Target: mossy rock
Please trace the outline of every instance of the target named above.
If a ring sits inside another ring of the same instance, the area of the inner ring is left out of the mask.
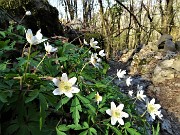
[[[4,8],[8,13],[9,14],[13,17],[16,22],[20,21],[25,14],[26,11],[31,11],[32,15],[28,16],[25,16],[22,23],[24,25],[28,28],[32,29],[34,33],[40,28],[44,36],[46,36],[63,35],[63,28],[59,21],[59,15],[58,11],[55,7],[51,6],[47,0],[13,0],[9,1],[5,0],[0,0],[0,6]]]

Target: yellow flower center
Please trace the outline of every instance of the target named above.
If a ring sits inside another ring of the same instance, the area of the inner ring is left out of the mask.
[[[115,117],[120,117],[120,116],[121,112],[120,114],[119,110],[112,110],[112,116]]]
[[[151,112],[155,112],[155,108],[152,104],[148,104],[148,108],[147,106],[148,112],[153,113]]]
[[[59,84],[59,86],[58,86],[60,90],[66,92],[71,91],[72,87],[72,84],[68,82],[61,81]]]
[[[97,102],[98,100],[99,102],[100,97],[99,94],[96,94],[95,98]]]

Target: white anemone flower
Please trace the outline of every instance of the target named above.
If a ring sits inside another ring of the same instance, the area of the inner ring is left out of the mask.
[[[144,91],[143,90],[139,90],[137,93],[137,96],[136,96],[138,100],[144,100],[145,102],[146,95],[143,95]]]
[[[92,52],[90,61],[92,65],[96,68],[99,68],[100,64],[98,63],[102,60],[98,58],[96,53],[93,54]]]
[[[90,46],[95,49],[101,48],[99,46],[95,46],[99,43],[96,41],[95,42],[93,37],[90,41]]]
[[[84,39],[83,41],[85,45],[88,45],[87,41]]]
[[[73,95],[72,93],[77,93],[81,90],[79,89],[75,86],[75,84],[77,80],[77,78],[75,77],[68,79],[67,74],[65,73],[63,73],[61,79],[62,80],[59,80],[55,78],[53,78],[52,82],[53,80],[54,84],[59,88],[56,88],[53,92],[54,95],[60,95],[64,94],[68,97],[70,98],[74,96]]]
[[[120,78],[124,78],[125,74],[126,74],[126,70],[120,70],[122,69],[118,70],[117,68],[117,76],[120,80]]]
[[[128,94],[131,98],[133,94],[133,90],[130,90],[128,93]]]
[[[100,50],[102,51],[99,51],[99,55],[102,57],[106,56],[106,53],[105,55],[104,50]]]
[[[128,118],[129,117],[129,113],[128,115],[127,113],[122,111],[124,107],[124,104],[120,104],[116,107],[115,103],[113,102],[111,102],[111,109],[106,110],[106,113],[111,116],[111,124],[114,125],[115,125],[117,121],[118,121],[120,125],[124,125],[124,122],[122,118],[125,117],[123,118]]]
[[[131,85],[131,81],[132,81],[131,77],[129,77],[126,79],[126,83],[128,87]]]
[[[155,120],[155,116],[158,116],[160,119],[164,116],[162,115],[160,109],[159,111],[157,110],[161,108],[161,105],[159,104],[155,104],[155,99],[154,98],[149,102],[148,102],[146,106],[147,108],[148,113],[149,113],[154,120]]]
[[[57,48],[53,47],[51,45],[50,46],[48,41],[46,45],[44,42],[44,46],[47,53],[50,54],[52,52],[58,51],[57,50]]]
[[[26,11],[25,15],[29,16],[30,14],[31,16],[31,11]]]
[[[29,30],[25,31],[26,33],[26,38],[28,42],[32,45],[36,45],[47,40],[48,39],[42,39],[43,35],[41,34],[41,30],[38,30],[35,36],[34,37],[31,29],[27,29]]]
[[[97,103],[98,105],[101,100],[102,102],[102,96],[100,96],[98,92],[95,94],[95,99]]]
[[[138,83],[137,88],[137,90],[140,90],[138,91],[143,90],[143,86],[140,86]]]

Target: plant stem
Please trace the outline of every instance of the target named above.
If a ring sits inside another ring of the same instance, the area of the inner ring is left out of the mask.
[[[147,110],[140,116],[142,117],[146,114]]]
[[[46,53],[42,59],[37,66],[34,72],[34,74],[35,74],[38,68],[43,61],[47,55],[48,53],[46,51]]]
[[[31,52],[32,44],[30,44],[30,48],[29,49],[27,62],[24,75],[24,81],[26,78],[26,74],[28,69],[30,57]]]
[[[86,65],[90,63],[88,62],[86,63],[85,64],[81,70],[80,73],[81,75],[81,73],[86,66]]]
[[[111,83],[116,77],[116,76],[106,84],[106,86],[110,84],[108,83]]]

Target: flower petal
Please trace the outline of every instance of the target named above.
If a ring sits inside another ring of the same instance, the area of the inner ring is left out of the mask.
[[[56,88],[53,92],[54,95],[62,95],[63,93],[58,89],[60,88]]]
[[[129,114],[125,112],[122,112],[122,117],[127,118],[129,117]]]
[[[68,82],[72,84],[73,85],[76,83],[77,79],[76,77],[72,77],[74,78],[70,78]]]
[[[38,40],[41,40],[43,36],[41,33],[41,29],[39,29],[36,34],[37,35],[35,35]]]
[[[111,117],[111,124],[114,125],[116,124],[117,120],[117,118],[113,117]]]
[[[117,107],[118,110],[122,111],[124,107],[124,104],[119,104]]]
[[[120,125],[124,125],[124,122],[122,118],[119,118],[118,121]]]
[[[154,104],[155,103],[155,99],[153,98],[150,102],[150,104]]]
[[[58,86],[60,82],[59,79],[53,78],[53,80],[52,80],[55,85]]]
[[[152,113],[150,114],[153,120],[155,120],[155,115],[156,114]]]
[[[67,82],[68,81],[68,77],[66,73],[63,73],[61,79],[61,81]]]
[[[70,98],[74,96],[73,95],[71,92],[64,92],[65,95]]]
[[[72,87],[72,91],[70,92],[75,93],[77,93],[81,90],[76,87]]]
[[[116,108],[116,106],[114,102],[111,102],[111,110],[117,109]]]
[[[106,113],[111,116],[112,114],[111,115],[111,111],[112,110],[108,109],[107,108]]]

